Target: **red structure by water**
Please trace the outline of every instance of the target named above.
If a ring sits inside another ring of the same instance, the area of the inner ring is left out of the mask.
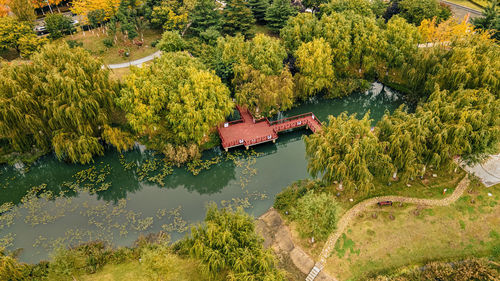
[[[267,118],[263,118],[256,120],[248,110],[247,108],[236,106],[242,119],[234,121],[227,122],[218,128],[218,130],[222,143],[223,148],[227,151],[230,148],[240,146],[244,146],[248,149],[251,146],[270,141],[275,142],[278,137],[278,133],[284,131],[305,126],[313,132],[313,133],[321,129],[321,123],[312,112],[270,122]]]

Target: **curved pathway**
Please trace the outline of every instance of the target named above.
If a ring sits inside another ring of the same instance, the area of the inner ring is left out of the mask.
[[[144,63],[152,60],[157,57],[160,57],[161,55],[161,51],[158,51],[148,56],[132,61],[124,63],[116,64],[110,64],[102,67],[106,67],[106,66],[110,69],[114,69],[127,68],[127,67],[140,65]]]
[[[324,265],[330,253],[333,249],[337,241],[341,235],[346,229],[350,222],[368,207],[376,204],[381,201],[389,201],[407,203],[429,206],[446,206],[453,203],[462,195],[469,185],[469,180],[466,175],[458,184],[453,193],[449,196],[443,199],[430,199],[416,198],[397,196],[384,196],[371,198],[363,201],[357,204],[347,211],[338,222],[336,231],[330,235],[323,248],[315,267],[321,269]]]

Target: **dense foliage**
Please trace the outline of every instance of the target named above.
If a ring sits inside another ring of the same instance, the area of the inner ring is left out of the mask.
[[[389,275],[382,275],[369,279],[371,281],[418,281],[430,280],[453,281],[482,280],[500,280],[500,269],[497,263],[491,262],[485,259],[472,258],[467,260],[451,262],[431,262],[422,267],[402,270],[397,273]]]
[[[473,19],[473,24],[479,29],[490,32],[492,37],[496,39],[496,40],[500,40],[500,16],[499,9],[498,0],[491,0],[488,6],[483,9],[482,17],[478,17]]]
[[[32,63],[16,65],[3,65],[0,70],[0,128],[1,136],[8,141],[10,149],[17,152],[48,151],[53,148],[58,158],[71,162],[86,163],[91,162],[93,156],[102,154],[104,150],[103,143],[103,135],[113,136],[120,133],[120,137],[111,139],[121,141],[113,144],[119,148],[127,147],[131,144],[120,131],[111,128],[109,117],[114,108],[113,99],[116,95],[117,86],[108,79],[109,71],[101,68],[101,62],[82,49],[78,48],[70,49],[66,44],[62,45],[47,45],[37,54],[32,57]]]
[[[231,212],[226,209],[218,210],[215,205],[211,205],[208,209],[204,224],[192,228],[190,236],[182,242],[182,248],[190,253],[191,256],[202,261],[206,272],[210,273],[214,278],[217,273],[225,276],[225,280],[261,280],[263,281],[284,280],[283,273],[277,268],[275,259],[270,249],[264,250],[262,243],[262,238],[255,233],[255,227],[252,218],[247,214],[241,210],[235,212]]]
[[[362,120],[356,119],[354,115],[348,116],[344,113],[336,117],[330,116],[328,125],[323,127],[321,131],[305,138],[306,148],[306,152],[308,159],[308,170],[313,176],[321,175],[324,181],[330,184],[338,181],[341,189],[345,188],[351,191],[367,192],[374,187],[373,179],[375,175],[389,175],[391,166],[390,161],[390,157],[384,153],[384,149],[371,128],[371,121],[366,114]]]
[[[0,50],[5,50],[9,48],[15,49],[22,57],[28,57],[34,52],[41,46],[45,43],[44,39],[37,37],[32,28],[33,28],[31,23],[19,21],[12,17],[0,17]]]
[[[68,34],[75,31],[74,30],[72,20],[70,17],[60,14],[49,14],[45,19],[46,24],[46,28],[49,33],[49,36],[53,39],[61,38],[62,37],[66,34]]]
[[[291,217],[297,224],[297,229],[302,237],[313,237],[314,239],[323,240],[327,238],[335,229],[340,212],[338,205],[333,197],[327,193],[314,193],[313,191],[309,191],[302,197],[298,200],[296,206],[291,211]]]
[[[163,152],[166,156],[178,163],[182,163],[199,155],[197,147],[207,141],[211,130],[225,119],[232,111],[234,105],[229,96],[230,92],[220,79],[195,58],[191,57],[188,53],[179,52],[177,53],[167,53],[147,67],[133,69],[132,74],[127,77],[126,83],[118,102],[127,114],[127,118],[131,126],[139,135],[147,137],[149,145]]]

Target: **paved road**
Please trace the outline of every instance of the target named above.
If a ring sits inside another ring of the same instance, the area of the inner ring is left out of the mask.
[[[491,155],[487,160],[482,163],[479,163],[472,166],[464,165],[463,168],[467,171],[474,174],[481,179],[484,185],[488,187],[493,185],[500,184],[500,154],[497,155]]]
[[[326,264],[326,261],[340,236],[344,233],[351,220],[355,218],[368,207],[374,205],[378,202],[383,201],[390,201],[407,203],[428,206],[446,206],[456,201],[464,192],[469,185],[469,181],[466,175],[458,184],[452,195],[443,199],[428,199],[394,196],[386,196],[370,198],[357,204],[346,212],[338,222],[336,231],[330,235],[322,250],[322,251],[319,257],[319,261],[316,263],[316,267],[321,268]]]
[[[150,55],[137,60],[132,61],[124,63],[116,64],[111,64],[106,66],[110,69],[114,69],[127,68],[127,67],[140,65],[144,63],[152,60],[157,57],[160,57],[161,55],[161,51],[158,51]]]
[[[480,17],[482,14],[482,12],[468,7],[443,0],[440,0],[440,2],[445,4],[449,6],[453,13],[456,18],[461,19],[463,19],[468,13],[470,16],[470,18]]]

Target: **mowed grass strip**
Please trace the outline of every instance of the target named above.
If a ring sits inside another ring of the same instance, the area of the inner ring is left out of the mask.
[[[467,192],[457,202],[445,207],[426,208],[408,204],[395,203],[393,207],[372,207],[351,223],[348,230],[339,241],[328,259],[325,270],[341,280],[360,280],[379,273],[385,273],[403,266],[422,265],[429,261],[438,260],[458,260],[473,256],[478,257],[490,257],[499,258],[500,250],[500,185],[487,188],[477,182],[471,184],[472,192]]]
[[[158,280],[156,277],[146,270],[144,266],[138,261],[133,261],[120,264],[108,264],[101,270],[94,274],[83,275],[75,279],[79,281],[121,281],[125,280],[142,281],[154,281]],[[198,262],[190,259],[176,258],[174,262],[168,267],[173,269],[160,277],[162,281],[177,281],[181,280],[186,281],[198,281],[207,280],[207,277],[203,274],[201,272]]]

